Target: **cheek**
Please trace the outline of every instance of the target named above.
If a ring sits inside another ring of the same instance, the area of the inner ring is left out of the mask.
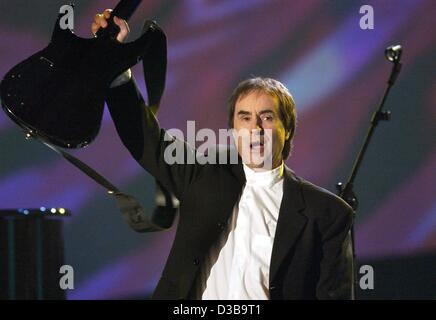
[[[250,138],[249,131],[242,127],[236,125],[236,122],[232,130],[233,138],[233,140],[236,144],[237,149],[241,152],[242,151],[248,148],[249,150],[250,142]]]
[[[276,129],[272,131],[272,134],[273,144],[276,149],[282,149],[284,145],[285,139],[285,132],[284,128],[279,128],[281,129]]]
[[[243,123],[242,121],[236,118],[234,118],[233,123],[233,129],[238,130],[242,128],[244,128]]]
[[[233,129],[237,131],[241,128],[241,127],[239,122],[235,120],[233,123]]]
[[[234,128],[237,130],[242,129],[247,130],[251,130],[252,128],[253,122],[249,120],[238,119],[234,120]]]

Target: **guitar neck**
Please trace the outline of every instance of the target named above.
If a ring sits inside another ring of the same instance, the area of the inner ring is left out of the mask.
[[[116,16],[127,21],[128,20],[129,20],[132,15],[142,1],[143,0],[121,0],[116,6],[112,12],[112,16]]]
[[[112,12],[111,16],[108,20],[108,27],[104,29],[100,28],[96,33],[97,37],[101,37],[108,36],[115,39],[119,31],[119,27],[115,25],[113,21],[113,17],[116,16],[127,21],[131,16],[137,8],[142,1],[143,0],[121,0],[116,6]]]

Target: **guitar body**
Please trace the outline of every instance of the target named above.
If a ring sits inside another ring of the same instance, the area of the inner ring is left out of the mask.
[[[148,21],[146,30],[141,37],[131,43],[120,43],[110,36],[101,36],[89,39],[77,37],[70,29],[61,30],[58,17],[51,40],[48,46],[12,68],[5,76],[0,85],[0,91],[3,108],[10,118],[32,135],[36,135],[58,146],[66,148],[77,148],[85,146],[95,139],[99,131],[103,113],[106,92],[115,77],[134,65],[144,57],[149,49],[154,36],[161,31],[153,21]]]

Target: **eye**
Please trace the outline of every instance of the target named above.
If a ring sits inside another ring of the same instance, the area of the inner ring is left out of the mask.
[[[273,119],[273,115],[269,114],[271,115],[265,115],[263,118],[264,121],[272,121]]]

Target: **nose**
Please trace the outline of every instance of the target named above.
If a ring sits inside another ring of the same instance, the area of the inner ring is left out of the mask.
[[[256,128],[261,128],[262,126],[262,121],[259,115],[256,115]]]
[[[260,134],[263,134],[264,131],[263,124],[261,117],[258,114],[256,117],[256,125],[255,130],[258,130]]]

